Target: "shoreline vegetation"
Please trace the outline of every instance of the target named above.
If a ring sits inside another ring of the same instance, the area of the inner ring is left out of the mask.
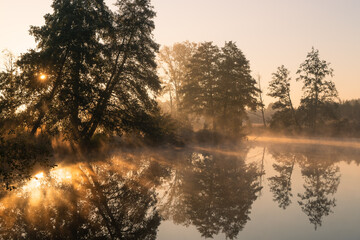
[[[12,190],[11,181],[31,178],[32,169],[38,166],[53,167],[57,164],[51,161],[54,155],[69,154],[76,156],[99,153],[104,153],[104,149],[148,146],[179,147],[194,145],[204,146],[208,145],[233,146],[245,140],[247,135],[260,132],[280,133],[291,136],[321,136],[360,137],[360,100],[339,101],[335,83],[331,81],[333,70],[328,62],[320,58],[318,49],[312,48],[297,71],[297,81],[303,82],[303,96],[299,107],[294,107],[291,99],[289,70],[282,65],[274,73],[267,92],[261,89],[260,77],[255,81],[248,60],[235,42],[229,41],[220,47],[211,42],[192,43],[188,41],[160,47],[153,38],[155,12],[149,0],[117,0],[117,10],[110,10],[103,1],[63,1],[53,0],[53,12],[44,16],[45,22],[43,26],[31,26],[30,33],[35,39],[37,46],[17,57],[7,52],[0,76],[0,183],[4,189]],[[260,113],[265,130],[251,126],[257,122],[251,113]],[[265,93],[277,100],[265,109],[261,97]]]

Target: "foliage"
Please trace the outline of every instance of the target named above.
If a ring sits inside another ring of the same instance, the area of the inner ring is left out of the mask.
[[[188,71],[187,79],[182,90],[184,97],[182,105],[182,108],[189,113],[193,113],[197,115],[202,115],[213,119],[213,128],[215,128],[215,118],[216,100],[217,76],[219,64],[220,49],[211,42],[204,42],[199,45],[191,59]]]
[[[278,67],[277,72],[273,73],[272,76],[272,81],[270,81],[269,86],[269,91],[268,95],[270,96],[279,99],[273,104],[273,109],[277,109],[281,110],[291,108],[292,104],[290,96],[290,83],[291,79],[289,76],[290,72],[282,65],[282,66]]]
[[[301,64],[297,72],[300,76],[296,79],[299,81],[303,81],[304,84],[303,89],[304,92],[301,101],[301,106],[306,114],[305,120],[307,125],[311,127],[313,131],[316,131],[317,122],[319,121],[319,117],[322,114],[319,114],[319,110],[324,104],[328,102],[332,102],[338,95],[335,85],[331,80],[326,80],[327,77],[333,77],[333,70],[330,66],[330,63],[320,59],[319,55],[319,51],[312,48],[312,51],[307,54],[305,61]]]
[[[296,116],[295,110],[292,103],[290,95],[290,83],[291,79],[289,76],[290,72],[283,66],[278,67],[277,72],[273,73],[272,81],[270,81],[269,86],[269,91],[268,95],[272,97],[277,98],[277,101],[273,104],[272,108],[277,111],[273,116],[270,125],[271,126],[279,129],[284,127],[287,128],[293,125],[297,125],[297,127],[300,127]]]
[[[127,0],[117,1],[117,11],[113,12],[107,7],[103,1],[66,1],[54,0],[52,7],[55,12],[45,15],[45,25],[41,27],[31,27],[30,33],[34,36],[37,43],[37,48],[29,51],[21,56],[18,62],[19,74],[16,82],[12,81],[12,85],[5,90],[5,94],[18,93],[12,95],[12,99],[16,104],[11,109],[24,105],[26,109],[18,116],[8,116],[7,119],[11,117],[21,117],[23,125],[31,130],[33,135],[41,125],[49,134],[60,133],[68,139],[76,143],[85,144],[89,141],[95,132],[100,132],[121,134],[132,129],[144,131],[145,127],[138,125],[137,117],[145,116],[149,118],[158,110],[154,97],[160,89],[160,83],[156,74],[155,53],[159,48],[152,38],[154,12],[148,0]],[[6,82],[2,76],[1,83]]]
[[[235,43],[231,42],[225,43],[225,46],[221,49],[211,42],[200,43],[195,53],[191,59],[188,68],[187,79],[182,90],[184,95],[182,108],[189,113],[204,117],[211,120],[213,130],[217,131],[217,125],[219,125],[220,129],[228,133],[238,134],[241,128],[242,122],[247,116],[245,109],[248,108],[254,109],[259,105],[256,96],[259,91],[255,86],[256,82],[251,76],[249,63],[243,54],[237,47]]]
[[[30,178],[35,165],[40,165],[43,167],[50,167],[51,165],[49,158],[51,154],[51,145],[48,138],[44,136],[32,137],[25,135],[16,136],[12,134],[5,137],[0,137],[0,189],[2,188],[8,190],[14,189],[19,182]]]
[[[228,134],[234,133],[238,134],[241,129],[243,119],[247,119],[246,108],[254,110],[258,107],[259,104],[257,98],[256,98],[260,90],[256,87],[256,82],[250,74],[251,72],[249,62],[245,57],[241,50],[237,47],[235,43],[230,41],[226,43],[222,49],[222,53],[219,70],[218,98],[217,99],[219,108],[218,110],[221,114],[218,121],[224,132]]]
[[[2,230],[0,234],[0,239],[125,239],[156,239],[157,231],[161,218],[156,208],[157,201],[155,191],[143,183],[148,182],[149,172],[154,170],[153,163],[138,173],[128,174],[132,171],[126,167],[132,164],[120,164],[114,168],[113,162],[99,162],[92,164],[80,164],[65,167],[59,171],[67,173],[70,178],[67,179],[60,175],[45,175],[38,183],[42,188],[30,187],[26,191],[26,184],[22,191],[18,191],[3,200],[5,207],[0,209],[0,226]],[[155,186],[154,182],[149,185]],[[74,182],[68,181],[71,178]]]
[[[171,113],[175,113],[174,115],[178,114],[183,97],[181,90],[186,79],[187,68],[190,64],[190,60],[196,49],[197,45],[196,43],[192,43],[187,41],[180,43],[176,43],[171,46],[165,46],[161,48],[158,57],[158,61],[160,69],[162,73],[161,79],[164,86],[164,93],[169,94],[170,100],[170,105]],[[172,103],[175,102],[175,104]]]

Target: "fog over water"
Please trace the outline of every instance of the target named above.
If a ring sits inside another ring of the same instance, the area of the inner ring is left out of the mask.
[[[331,145],[296,143],[287,143],[276,141],[254,141],[250,139],[246,144],[241,144],[234,147],[190,147],[175,150],[165,149],[151,149],[120,151],[104,154],[104,158],[65,160],[57,159],[57,167],[39,170],[30,180],[25,180],[16,184],[16,189],[12,191],[2,192],[0,204],[0,239],[198,239],[208,238],[221,239],[357,239],[360,232],[357,225],[360,219],[359,208],[360,192],[356,186],[360,179],[359,168],[359,148]]]

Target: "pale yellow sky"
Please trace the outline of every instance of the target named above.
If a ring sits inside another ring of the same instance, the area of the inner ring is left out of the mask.
[[[295,83],[297,69],[313,46],[320,50],[320,57],[331,63],[335,75],[333,79],[339,92],[341,99],[360,98],[360,1],[355,0],[215,0],[152,0],[157,15],[155,20],[156,28],[154,35],[159,44],[168,45],[187,40],[196,42],[211,41],[221,46],[226,41],[234,40],[250,62],[254,77],[259,73],[262,78],[263,89],[266,90],[268,81],[271,80],[271,73],[275,71],[277,67],[283,64],[290,70],[294,81],[292,86],[294,102],[298,103],[301,96],[301,83]],[[0,0],[0,27],[1,31],[0,44],[0,50],[8,49],[17,55],[35,46],[33,38],[28,35],[29,25],[43,25],[43,15],[51,11],[51,0]],[[273,100],[269,97],[264,97],[267,104]],[[110,4],[116,0],[106,0]]]

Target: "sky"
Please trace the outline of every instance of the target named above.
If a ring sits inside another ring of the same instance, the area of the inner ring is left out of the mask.
[[[292,93],[295,106],[300,102],[302,82],[296,82],[296,72],[299,67],[313,47],[319,50],[321,58],[329,62],[334,70],[334,81],[342,100],[360,98],[360,0],[211,0],[153,0],[152,3],[156,12],[154,37],[160,45],[170,45],[187,40],[195,42],[211,41],[222,47],[226,41],[235,41],[250,62],[253,77],[261,76],[262,89],[266,95],[268,83],[271,79],[271,75],[279,66],[284,65],[290,70],[292,79]],[[0,0],[0,50],[8,49],[16,55],[22,53],[35,46],[34,40],[28,33],[30,25],[40,26],[44,23],[43,15],[52,12],[51,7],[52,0]],[[267,96],[264,96],[266,105],[275,100]],[[111,6],[116,0],[104,0]]]

